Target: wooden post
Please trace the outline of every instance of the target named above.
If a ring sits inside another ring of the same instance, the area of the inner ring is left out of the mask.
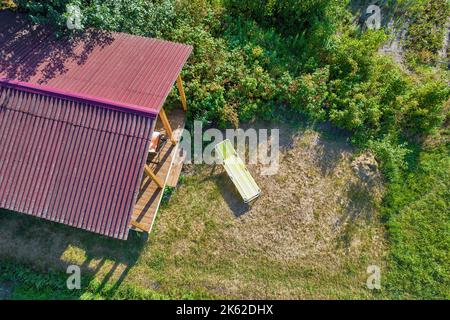
[[[177,143],[173,136],[173,132],[171,127],[164,109],[162,108],[160,111],[159,116],[161,120],[166,131],[166,133],[170,139],[172,144],[174,145],[178,144]]]
[[[164,188],[164,184],[162,180],[156,176],[148,165],[145,165],[144,169],[146,174],[158,185],[161,189]]]
[[[184,111],[187,111],[187,103],[186,96],[184,91],[183,86],[181,75],[179,75],[177,79],[177,84],[179,92],[181,99],[182,104]]]

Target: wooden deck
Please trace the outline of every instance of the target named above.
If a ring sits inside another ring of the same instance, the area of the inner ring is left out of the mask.
[[[144,174],[137,200],[132,217],[132,221],[140,228],[130,227],[133,230],[145,232],[151,232],[155,218],[157,214],[162,197],[164,189],[159,188],[156,183]],[[181,161],[183,160],[179,155],[179,144],[174,146],[170,141],[167,141],[160,153],[149,165],[158,178],[164,181],[164,185],[175,186],[181,172],[182,165]],[[185,125],[186,115],[183,110],[178,109],[166,113],[174,133],[174,137],[178,143]],[[165,131],[159,117],[155,130],[164,133]]]

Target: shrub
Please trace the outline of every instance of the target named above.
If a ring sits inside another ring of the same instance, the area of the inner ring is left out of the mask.
[[[249,0],[244,2],[237,0],[226,0],[225,4],[230,12],[236,15],[242,15],[270,26],[275,26],[280,30],[287,34],[298,33],[309,31],[311,26],[318,23],[328,23],[330,15],[338,13],[338,8],[343,8],[347,3],[347,1],[324,0],[305,0],[301,1],[295,0]]]
[[[432,132],[441,126],[446,116],[444,112],[444,103],[449,99],[450,93],[450,88],[446,82],[441,79],[427,79],[416,84],[412,87],[404,107],[404,117],[401,125],[406,129],[409,134],[424,136]]]
[[[443,40],[447,22],[450,14],[450,3],[446,0],[427,0],[419,3],[415,9],[411,11],[410,23],[408,30],[408,34],[405,45],[407,49],[407,57],[412,63],[416,62],[429,64],[436,62],[438,51],[442,49],[443,45]]]
[[[16,0],[16,2],[20,11],[27,12],[28,16],[34,23],[39,24],[49,24],[61,29],[65,27],[67,19],[65,15],[66,9],[69,4],[79,5],[81,3],[77,0],[76,1],[68,0],[55,0],[42,2],[40,1]]]
[[[1,0],[0,3],[0,10],[6,9],[9,8],[14,8],[16,6],[14,2],[11,0]]]
[[[292,78],[289,73],[285,73],[283,77],[281,78],[277,98],[281,104],[289,104],[289,109],[293,111],[307,116],[312,119],[325,121],[327,117],[325,105],[328,95],[328,88],[327,83],[329,76],[329,68],[327,67],[318,69],[312,73],[308,73],[296,78]]]
[[[92,0],[89,5],[83,8],[83,14],[86,25],[108,30],[117,31],[146,36],[159,37],[168,32],[173,26],[175,15],[175,0],[154,0],[156,1],[140,0],[129,1],[121,0]]]
[[[396,116],[398,112],[398,97],[406,93],[408,81],[406,77],[390,59],[378,56],[376,50],[385,37],[382,32],[367,32],[362,35],[352,34],[343,35],[336,42],[335,52],[328,57],[331,72],[329,85],[330,89],[328,104],[329,116],[330,120],[339,127],[354,131],[365,136],[374,136],[387,131],[392,127],[396,127]]]
[[[398,181],[402,175],[402,173],[407,169],[407,165],[406,156],[411,152],[408,148],[406,143],[399,144],[397,137],[393,134],[386,134],[382,139],[378,140],[373,140],[369,141],[368,145],[372,152],[376,155],[377,159],[381,164],[381,168],[385,177],[387,177],[389,181],[394,182]]]
[[[202,26],[192,26],[189,21],[179,21],[177,28],[171,33],[171,40],[191,44],[195,47],[189,64],[185,68],[184,76],[188,81],[186,90],[190,103],[193,117],[206,123],[216,122],[219,126],[224,127],[228,125],[237,126],[240,120],[248,121],[257,117],[269,119],[273,116],[276,103],[276,83],[264,66],[265,50],[258,46],[249,45],[231,47],[227,39],[217,38]]]
[[[87,2],[80,0],[56,0],[41,2],[43,1],[16,0],[20,10],[25,11],[34,23],[49,24],[54,26],[61,32],[67,32],[66,24],[67,18],[67,5],[75,5],[79,7],[81,12],[83,25],[87,27],[94,27],[114,31],[118,31],[142,35],[155,36],[159,36],[171,28],[175,15],[174,0],[156,0],[152,1],[144,0],[135,0],[131,1],[119,0],[92,0]]]

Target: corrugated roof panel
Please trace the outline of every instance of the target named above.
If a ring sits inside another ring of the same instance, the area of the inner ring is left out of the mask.
[[[152,117],[136,113],[129,113],[73,100],[23,91],[0,83],[0,207],[11,210],[65,224],[119,239],[127,239],[129,223],[146,157],[153,121]]]
[[[7,12],[0,12],[0,62],[0,78],[4,78],[42,85],[79,94],[105,99],[121,103],[146,107],[158,113],[172,88],[175,81],[192,50],[191,46],[161,40],[118,33],[110,33],[91,30],[81,35],[77,35],[70,39],[56,39],[50,30],[41,27],[31,26],[23,17]]]

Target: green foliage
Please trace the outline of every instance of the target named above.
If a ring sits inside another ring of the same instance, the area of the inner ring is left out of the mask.
[[[195,26],[201,25],[206,29],[211,32],[219,29],[221,21],[224,11],[222,4],[222,0],[179,0],[175,2],[175,6],[177,18],[177,21],[182,21],[191,25]]]
[[[52,25],[61,31],[67,32],[66,24],[68,15],[67,10],[67,5],[76,5],[80,8],[82,20],[82,24],[86,27],[94,27],[108,30],[124,32],[141,35],[154,36],[161,36],[163,33],[172,28],[175,14],[174,4],[175,0],[157,0],[153,1],[143,0],[126,1],[124,0],[93,0],[89,1],[75,0],[63,0],[39,1],[17,0],[20,10],[26,11],[33,22]]]
[[[360,36],[354,35],[341,36],[336,42],[335,51],[330,55],[329,60],[331,67],[330,95],[329,104],[329,114],[330,120],[340,127],[366,134],[379,130],[384,120],[384,113],[391,111],[389,107],[395,100],[395,96],[403,90],[403,79],[399,72],[390,61],[375,56],[375,50],[385,38],[381,32],[367,32]],[[392,68],[388,73],[384,70]]]
[[[301,64],[311,58],[322,59],[326,51],[332,47],[331,38],[342,23],[349,20],[351,16],[347,10],[348,1],[336,0],[305,0],[301,1],[293,0],[252,0],[243,2],[238,0],[226,0],[225,5],[233,17],[242,17],[243,19],[255,21],[265,29],[271,30],[275,30],[280,33],[287,42],[295,42],[296,53],[298,60],[294,65]],[[283,50],[284,44],[278,47]]]
[[[408,36],[406,40],[407,58],[412,62],[426,63],[428,64],[436,62],[438,51],[442,49],[446,24],[450,15],[450,2],[447,0],[427,0],[417,3],[415,8],[410,12],[412,23],[410,23],[408,30]]]
[[[293,79],[287,72],[281,79],[279,89],[279,99],[289,104],[291,108],[301,114],[307,115],[309,118],[317,120],[327,120],[327,115],[325,105],[328,95],[328,87],[327,82],[329,78],[329,68],[327,67],[318,69],[312,73],[308,73]]]
[[[414,169],[408,173],[406,178],[395,182],[390,185],[384,208],[384,214],[387,219],[391,245],[389,258],[390,268],[386,281],[389,292],[396,298],[435,299],[449,299],[450,275],[450,270],[448,262],[450,258],[450,211],[448,199],[450,198],[450,159],[448,147],[442,147],[435,151],[422,153]]]
[[[175,191],[175,188],[166,186],[164,190],[163,195],[161,201],[161,205],[163,206],[167,204],[169,202],[172,195]]]
[[[206,123],[214,122],[223,127],[228,125],[237,126],[240,119],[249,120],[259,115],[267,118],[272,115],[274,101],[275,85],[267,72],[261,66],[259,60],[260,56],[259,49],[250,47],[229,49],[225,40],[216,38],[202,27],[194,26],[184,22],[179,24],[178,28],[172,32],[172,40],[194,45],[194,52],[191,62],[186,68],[184,77],[189,80],[185,91],[189,97],[191,110],[195,119],[204,121]]]
[[[379,138],[386,134],[393,132],[399,132],[409,137],[414,136],[426,136],[441,125],[445,117],[443,105],[450,96],[450,91],[445,74],[431,76],[424,73],[417,75],[410,75],[403,71],[400,66],[389,58],[378,55],[375,50],[387,39],[382,32],[372,32],[368,31],[361,35],[354,33],[343,34],[336,40],[334,50],[328,57],[331,71],[328,105],[329,109],[329,119],[339,127],[354,131],[354,141],[366,141]]]
[[[54,26],[61,27],[65,26],[67,19],[65,15],[67,6],[72,4],[76,5],[80,4],[78,0],[61,0],[39,1],[17,0],[16,2],[20,10],[28,13],[28,17],[36,24],[49,24]]]
[[[385,176],[391,181],[398,181],[402,175],[402,174],[407,168],[406,156],[410,153],[406,143],[400,144],[397,139],[393,134],[389,134],[378,140],[369,140],[368,146],[371,150],[377,157],[379,161],[382,165],[382,170]]]
[[[115,31],[125,32],[140,35],[159,37],[173,27],[173,22],[175,17],[174,0],[159,0],[155,1],[141,0],[128,1],[122,0],[92,0],[89,6],[84,7],[83,12],[84,19],[89,26]]]
[[[305,0],[301,1],[293,0],[251,0],[243,2],[238,0],[226,0],[225,3],[230,12],[238,15],[242,15],[246,17],[251,18],[266,25],[275,26],[284,33],[291,34],[301,33],[305,32],[310,33],[314,32],[312,26],[321,24],[323,26],[329,23],[334,23],[329,14],[337,15],[347,3],[347,1],[326,0]]]
[[[417,135],[425,135],[431,133],[442,125],[445,118],[444,103],[450,98],[450,87],[444,79],[428,79],[426,78],[419,83],[416,83],[410,92],[404,107],[404,111],[405,115],[402,121],[402,125],[409,133]]]

